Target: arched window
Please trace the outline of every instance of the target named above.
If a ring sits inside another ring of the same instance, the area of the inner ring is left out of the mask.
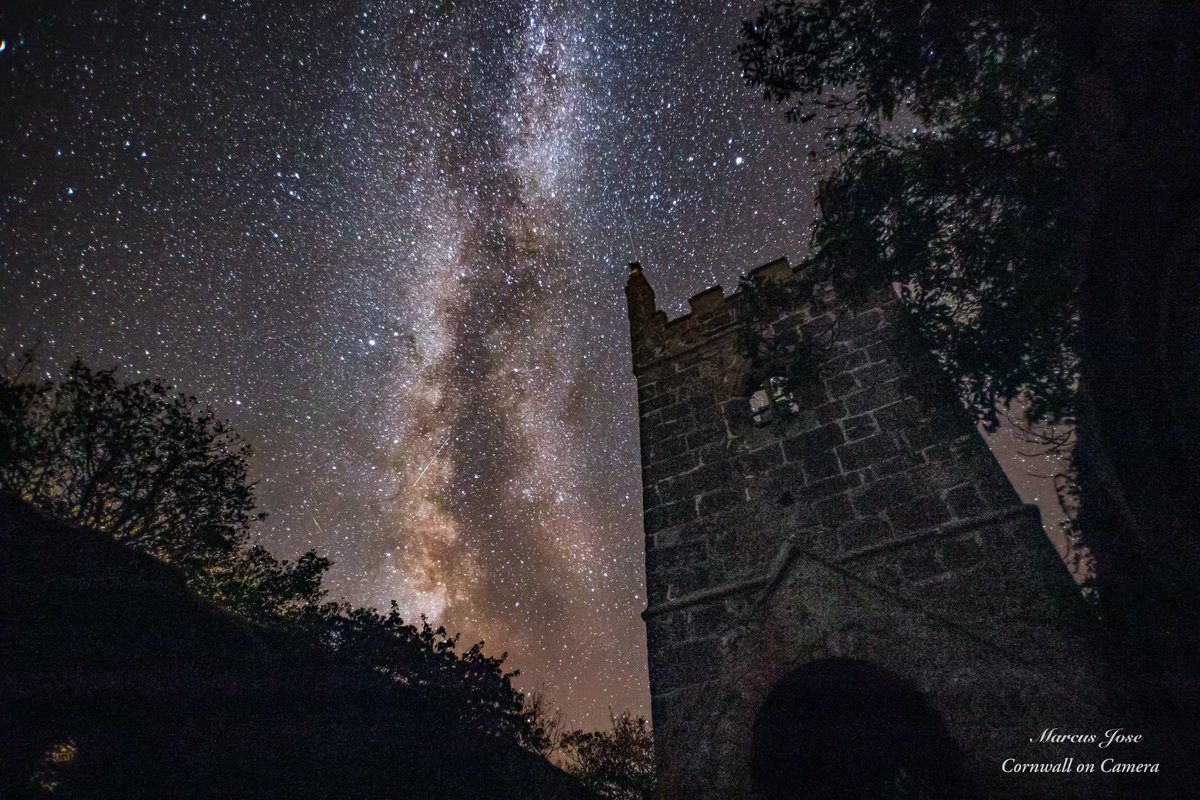
[[[767,799],[803,800],[964,800],[974,796],[963,773],[960,750],[949,735],[939,714],[930,707],[918,690],[898,676],[867,662],[841,657],[812,661],[792,671],[773,688],[757,714],[753,730],[751,771],[755,787]]]

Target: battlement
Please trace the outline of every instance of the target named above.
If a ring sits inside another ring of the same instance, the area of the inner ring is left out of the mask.
[[[741,321],[741,293],[735,290],[727,295],[722,285],[717,284],[689,298],[689,312],[673,319],[657,307],[655,294],[644,274],[639,261],[629,264],[630,272],[626,287],[626,294],[630,312],[631,337],[635,364],[668,356],[673,353],[692,347],[707,338],[724,334],[737,327]],[[791,279],[796,273],[786,258],[782,257],[750,271],[747,277],[757,281],[771,280],[782,281]]]

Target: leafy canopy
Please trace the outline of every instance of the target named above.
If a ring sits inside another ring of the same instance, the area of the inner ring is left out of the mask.
[[[619,715],[610,715],[611,729],[598,731],[575,731],[564,734],[558,744],[565,769],[580,779],[583,784],[608,800],[652,800],[656,778],[652,730],[647,719],[625,712]]]
[[[246,467],[251,449],[209,408],[154,379],[122,384],[112,370],[93,370],[76,360],[59,380],[33,378],[31,357],[16,372],[0,368],[0,490],[20,497],[54,517],[104,532],[177,568],[194,591],[236,614],[333,651],[347,668],[384,676],[397,688],[411,689],[440,705],[445,713],[486,734],[514,740],[533,751],[542,748],[545,734],[511,682],[517,673],[503,670],[504,658],[485,655],[479,642],[460,652],[457,637],[421,618],[420,626],[404,623],[394,604],[388,613],[324,600],[323,577],[332,562],[310,550],[295,561],[280,560],[251,539],[252,524],[260,518]]]
[[[179,568],[195,591],[232,610],[256,618],[293,613],[321,599],[320,580],[330,562],[310,550],[294,562],[276,560],[266,549],[250,542],[250,525],[257,519],[253,489],[246,476],[250,448],[193,397],[173,392],[160,381],[119,382],[112,370],[95,371],[76,360],[59,381],[27,379],[24,371],[0,377],[0,491],[16,494],[54,517],[100,531]]]
[[[1001,2],[932,3],[920,0],[775,0],[744,26],[738,52],[747,82],[787,108],[789,119],[824,124],[822,156],[833,166],[818,190],[819,219],[814,225],[807,269],[851,299],[896,283],[916,332],[957,379],[965,399],[980,418],[995,425],[998,402],[1027,394],[1031,417],[1070,418],[1076,372],[1076,293],[1067,264],[1065,225],[1068,186],[1061,152],[1066,138],[1058,97],[1066,78],[1054,10]]]

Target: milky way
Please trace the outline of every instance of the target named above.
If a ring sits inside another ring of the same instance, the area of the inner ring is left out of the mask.
[[[646,711],[643,572],[635,408],[622,289],[628,260],[641,259],[668,310],[678,312],[687,296],[781,255],[802,256],[820,164],[806,158],[818,132],[788,124],[741,81],[733,51],[741,19],[755,12],[758,2],[362,2],[329,4],[177,3],[58,4],[41,19],[10,12],[0,22],[0,348],[14,355],[35,344],[51,376],[76,354],[131,377],[157,374],[216,407],[253,446],[264,542],[283,556],[313,547],[333,557],[332,592],[361,605],[398,604],[407,618],[423,613],[509,657],[526,688],[541,686],[573,723],[599,724],[610,708]]]

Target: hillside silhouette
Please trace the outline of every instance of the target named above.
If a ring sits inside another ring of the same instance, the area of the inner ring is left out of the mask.
[[[591,796],[539,755],[463,722],[456,707],[350,661],[309,638],[276,626],[248,622],[196,596],[175,570],[96,531],[57,523],[14,497],[0,497],[0,581],[9,591],[0,614],[0,694],[7,699],[0,712],[0,794],[6,797],[216,797],[271,798],[275,797],[584,798]]]

